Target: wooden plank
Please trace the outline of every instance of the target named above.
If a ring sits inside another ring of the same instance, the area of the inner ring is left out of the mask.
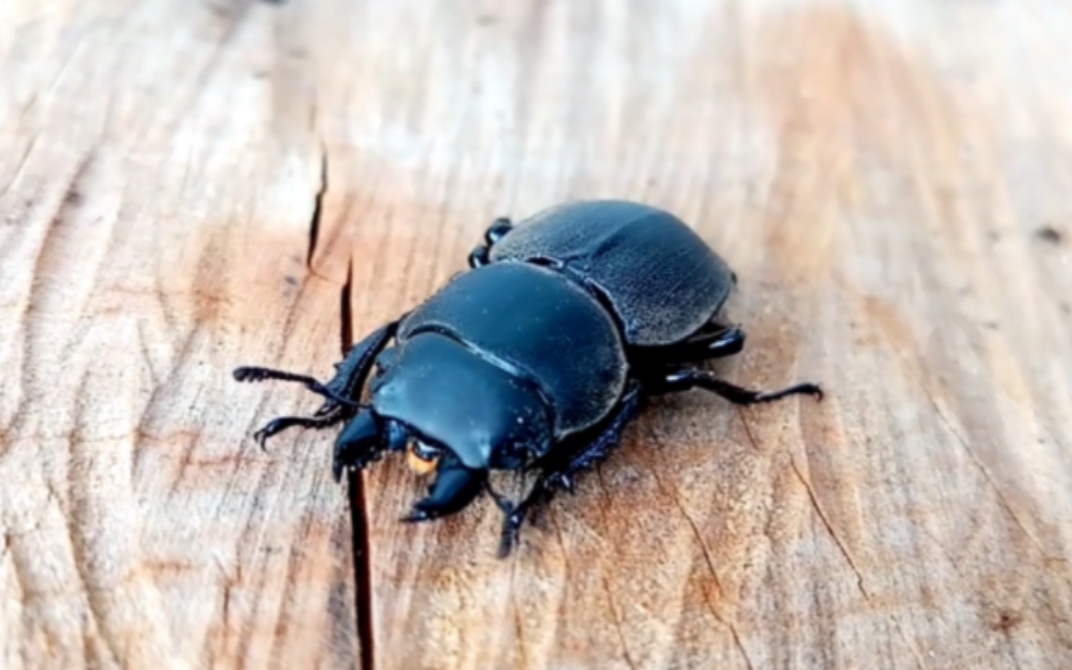
[[[261,454],[246,434],[264,414],[302,401],[297,391],[236,388],[229,369],[246,357],[303,365],[335,359],[340,349],[338,307],[343,279],[314,277],[305,267],[310,223],[321,181],[321,143],[308,122],[316,101],[288,55],[275,47],[276,9],[261,5],[199,6],[184,2],[48,4],[5,2],[3,78],[5,86],[2,194],[2,365],[8,372],[0,404],[3,426],[0,507],[4,541],[0,567],[0,667],[147,667],[352,667],[359,656],[354,624],[349,522],[339,499],[312,435],[298,436],[282,454]]]
[[[1072,506],[1072,216],[1066,195],[1072,185],[1072,72],[1064,65],[1070,14],[1055,3],[671,2],[434,3],[373,1],[45,3],[10,0],[0,10],[0,361],[11,380],[0,389],[0,667],[170,667],[627,668],[1060,668],[1072,664],[1070,541]],[[359,479],[355,560],[345,492],[329,480],[330,433],[286,433],[261,454],[248,434],[271,416],[316,407],[298,388],[235,385],[230,368],[255,362],[326,375],[342,344],[410,308],[457,271],[488,221],[581,196],[624,196],[672,208],[732,262],[742,282],[730,312],[750,333],[746,354],[718,369],[738,383],[769,388],[804,379],[823,382],[829,397],[741,410],[696,393],[661,401],[630,431],[621,451],[548,508],[511,560],[494,559],[500,513],[487,501],[440,525],[397,524],[422,487],[398,462],[382,463]]]

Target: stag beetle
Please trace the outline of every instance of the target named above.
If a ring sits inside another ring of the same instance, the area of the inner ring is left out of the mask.
[[[362,469],[388,452],[403,452],[417,474],[435,474],[427,497],[417,502],[404,521],[426,521],[457,513],[486,490],[505,513],[499,555],[509,554],[528,513],[559,489],[571,489],[574,476],[607,456],[650,396],[699,388],[741,405],[768,402],[796,394],[823,395],[818,385],[807,383],[765,393],[734,386],[697,367],[703,361],[740,353],[746,339],[743,331],[718,319],[737,278],[724,261],[681,220],[666,211],[624,200],[576,201],[548,209],[514,225],[505,217],[495,220],[469,258],[470,269],[455,276],[426,302],[368,335],[348,352],[330,381],[259,367],[240,367],[233,372],[238,381],[284,380],[298,382],[327,399],[312,417],[277,417],[255,434],[259,443],[291,426],[321,429],[347,421],[335,444],[333,473],[337,481],[346,468]],[[535,483],[519,502],[511,502],[490,487],[490,470],[530,471],[538,472]],[[359,402],[367,382],[369,403]]]

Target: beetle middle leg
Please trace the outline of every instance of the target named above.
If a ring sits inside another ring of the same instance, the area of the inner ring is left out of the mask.
[[[499,557],[505,558],[517,543],[519,532],[528,514],[538,505],[546,503],[553,497],[556,488],[572,490],[574,476],[590,468],[608,456],[611,451],[619,445],[625,429],[639,414],[642,408],[644,396],[641,386],[636,380],[631,380],[623,397],[611,417],[602,424],[594,434],[586,433],[576,448],[566,450],[567,457],[560,461],[548,463],[530,491],[523,500],[515,505],[496,495],[495,500],[505,515],[499,550]]]

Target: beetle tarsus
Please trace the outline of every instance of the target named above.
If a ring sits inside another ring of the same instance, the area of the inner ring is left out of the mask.
[[[490,263],[490,252],[492,247],[514,227],[510,219],[505,217],[499,217],[484,232],[484,238],[485,244],[476,246],[471,252],[468,258],[468,264],[470,268],[475,269],[481,267]]]
[[[504,518],[504,522],[497,554],[498,558],[503,559],[507,558],[512,552],[519,540],[520,529],[527,515],[528,507],[520,507],[514,511],[508,514]]]
[[[289,381],[302,384],[311,391],[326,398],[326,402],[310,417],[285,416],[274,419],[253,435],[264,450],[267,439],[290,427],[297,426],[318,429],[329,427],[352,417],[356,410],[366,406],[350,399],[364,384],[372,365],[374,357],[383,349],[396,330],[398,321],[394,321],[374,331],[351,349],[343,361],[335,364],[336,375],[328,382],[323,383],[313,377],[265,367],[247,366],[236,368],[232,376],[239,382],[259,382],[269,380]],[[341,478],[341,469],[336,475]]]
[[[818,400],[823,399],[823,392],[817,384],[805,383],[774,391],[759,391],[743,388],[719,379],[706,370],[688,369],[671,373],[658,383],[653,390],[661,393],[678,392],[698,388],[714,393],[734,404],[749,405],[776,401],[794,395],[812,395]]]
[[[490,262],[489,255],[489,247],[482,245],[477,245],[471,252],[468,258],[468,264],[470,268],[475,269],[486,265]]]
[[[506,217],[497,217],[485,231],[484,236],[484,240],[489,247],[493,246],[500,240],[513,228],[513,224],[510,218]]]

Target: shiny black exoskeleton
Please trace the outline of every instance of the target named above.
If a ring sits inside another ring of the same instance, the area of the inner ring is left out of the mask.
[[[751,391],[728,383],[697,367],[700,362],[741,352],[745,338],[743,331],[717,319],[737,279],[724,262],[684,223],[665,211],[626,201],[591,201],[567,204],[544,211],[515,226],[505,219],[495,221],[469,259],[471,269],[454,277],[444,288],[411,312],[373,332],[351,349],[331,380],[323,384],[310,377],[262,368],[239,367],[234,374],[239,381],[278,379],[300,382],[327,399],[312,417],[277,417],[256,434],[260,442],[292,425],[319,429],[348,421],[335,443],[334,472],[337,480],[345,468],[363,468],[386,452],[405,451],[415,471],[436,474],[427,497],[417,502],[407,520],[423,522],[460,511],[486,489],[506,513],[500,553],[509,553],[527,513],[559,488],[571,488],[573,476],[602,459],[619,443],[623,431],[649,396],[700,387],[739,405],[767,402],[795,394],[823,395],[815,384],[802,384],[774,392]],[[517,503],[506,500],[488,484],[489,470],[533,470],[540,474],[529,493]],[[369,404],[358,402],[368,383]]]

